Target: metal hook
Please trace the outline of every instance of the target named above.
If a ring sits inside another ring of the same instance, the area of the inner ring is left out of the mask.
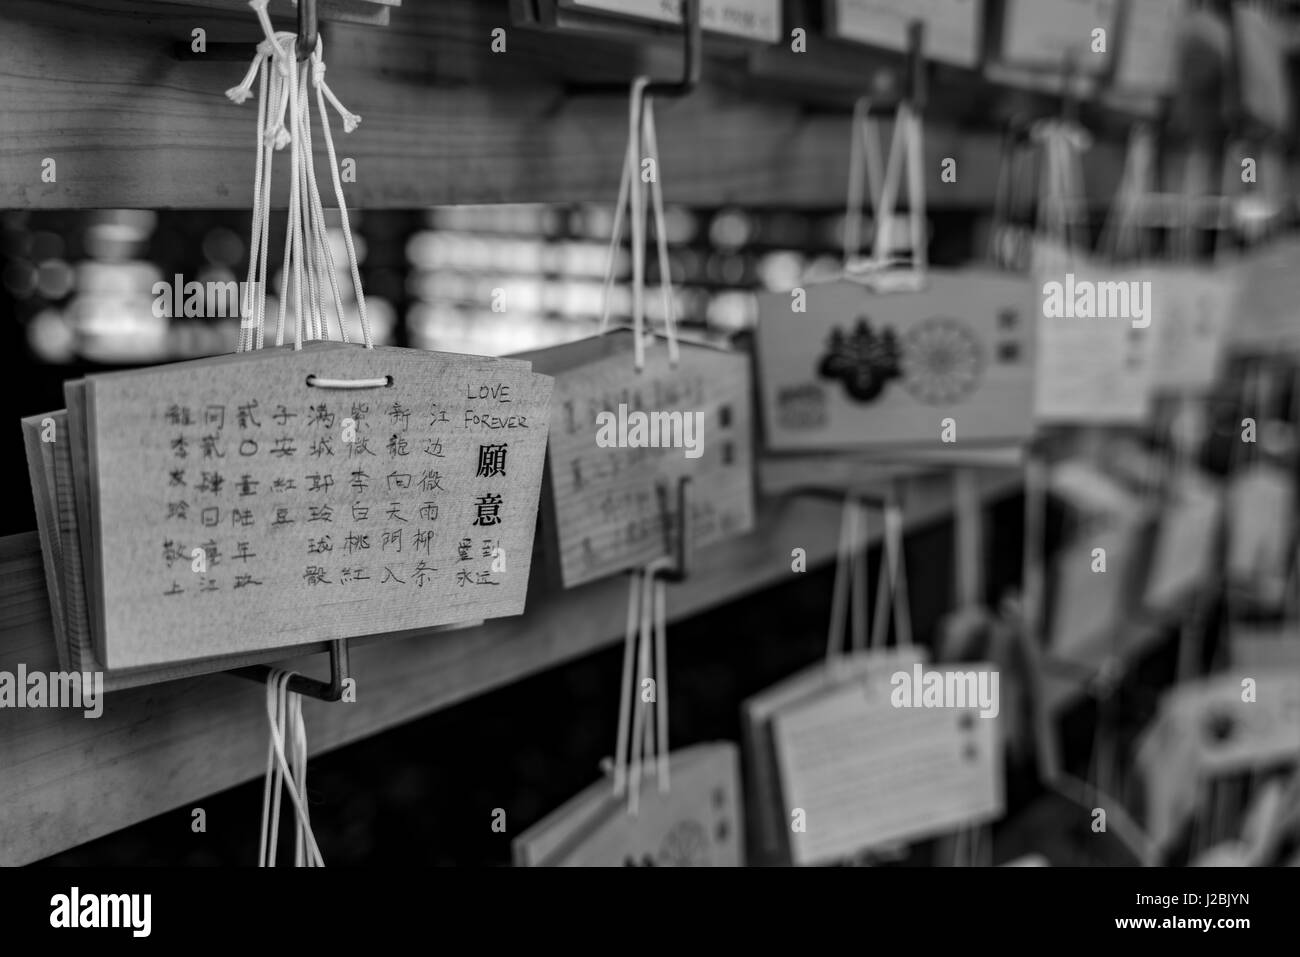
[[[683,62],[681,78],[677,81],[659,80],[648,83],[644,91],[645,96],[657,96],[680,98],[689,95],[698,86],[702,70],[702,30],[699,10],[700,0],[681,0],[683,27]],[[567,83],[564,88],[564,95],[581,95],[604,94],[627,95],[628,83]]]
[[[297,0],[297,26],[296,55],[299,62],[306,61],[316,50],[319,40],[319,35],[316,0]]]
[[[692,563],[690,559],[692,548],[691,542],[692,532],[689,489],[692,480],[688,475],[678,478],[676,507],[677,511],[677,526],[674,544],[673,565],[654,568],[652,573],[670,582],[679,583],[687,579]]]
[[[327,683],[293,672],[287,683],[287,691],[328,702],[336,702],[342,699],[344,681],[348,678],[349,669],[348,646],[346,638],[330,642],[330,678]],[[256,665],[232,670],[229,674],[265,684],[273,669],[267,665]]]
[[[908,31],[908,45],[906,73],[904,84],[903,97],[917,113],[924,112],[928,98],[925,57],[924,52],[925,24],[921,19],[914,19],[909,22]]]
[[[1077,89],[1078,64],[1075,51],[1071,49],[1066,52],[1062,65],[1062,95],[1061,116],[1064,121],[1072,125],[1077,124],[1080,110],[1080,99]]]
[[[690,94],[699,83],[702,60],[702,31],[699,7],[701,0],[681,0],[681,9],[683,24],[683,67],[682,78],[677,82],[661,81],[653,81],[645,88],[645,96],[653,95],[671,97],[682,97]]]

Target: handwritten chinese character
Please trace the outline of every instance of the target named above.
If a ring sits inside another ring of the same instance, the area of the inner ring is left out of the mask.
[[[220,563],[221,559],[221,554],[216,540],[209,540],[199,546],[205,555],[208,566],[214,567]]]
[[[314,566],[307,566],[303,579],[310,585],[315,585],[323,583],[330,584],[330,580],[325,577],[326,573],[324,566]]]
[[[394,402],[388,411],[391,425],[396,428],[400,426],[401,431],[407,431],[409,427],[409,420],[411,413],[409,409],[405,407],[399,402]]]
[[[213,494],[219,494],[225,482],[224,477],[217,472],[202,471],[201,474],[201,482],[196,488],[196,492],[207,492]]]
[[[502,503],[502,496],[498,494],[487,493],[478,497],[475,503],[476,517],[472,524],[478,526],[493,526],[502,522],[499,514]]]
[[[260,427],[261,423],[255,417],[254,412],[258,407],[259,403],[256,399],[251,402],[239,405],[237,409],[237,420],[238,424],[241,429],[248,428],[250,424],[254,427]]]
[[[322,403],[316,406],[309,407],[307,425],[321,425],[327,428],[333,428],[335,420],[335,413],[328,411],[326,404]]]
[[[417,587],[421,588],[437,569],[427,565],[424,560],[420,560],[417,565],[413,573]]]
[[[505,476],[507,444],[503,443],[498,445],[491,444],[487,445],[480,445],[476,477],[493,477],[498,475]]]
[[[417,486],[418,489],[423,492],[440,491],[447,491],[441,484],[441,473],[433,470],[425,470]]]
[[[167,408],[165,414],[165,419],[169,425],[188,426],[193,424],[191,410],[186,406],[172,405]]]
[[[177,561],[187,561],[189,558],[185,551],[184,545],[180,544],[169,539],[163,541],[164,559],[169,569]]]

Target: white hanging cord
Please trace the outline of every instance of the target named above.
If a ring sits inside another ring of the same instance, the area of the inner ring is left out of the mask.
[[[909,647],[913,645],[910,615],[910,600],[907,587],[905,565],[903,511],[896,498],[891,495],[884,508],[884,558],[881,564],[877,588],[876,612],[871,643],[872,648],[883,648],[886,644],[886,634],[889,627],[891,607],[895,618],[896,646]]]
[[[830,623],[827,640],[827,659],[832,660],[839,656],[846,622],[851,619],[850,647],[855,651],[874,646],[869,640],[867,621],[869,614],[867,587],[867,563],[869,540],[868,507],[851,494],[847,494],[844,500],[832,596]]]
[[[264,167],[265,124],[267,108],[267,60],[270,55],[270,45],[264,42],[259,44],[252,65],[241,84],[226,91],[227,97],[237,104],[245,102],[251,93],[251,85],[255,74],[259,82],[257,126],[257,151],[253,193],[254,197],[248,274],[241,303],[241,318],[237,348],[241,352],[253,347],[257,325],[256,287],[254,283],[259,252],[260,226],[262,214],[262,186]]]
[[[275,759],[275,729],[284,723],[279,680],[281,672],[273,668],[268,677],[266,689],[266,703],[272,738],[268,741],[267,766],[264,784],[262,825],[259,853],[259,867],[274,866],[275,850],[277,844],[281,794],[280,779],[280,766]]]
[[[303,148],[301,132],[301,115],[299,99],[299,64],[295,55],[285,57],[284,64],[287,71],[286,81],[289,86],[289,103],[291,164],[287,246],[291,238],[290,255],[286,255],[283,285],[287,296],[288,282],[291,276],[293,283],[295,327],[294,349],[302,350],[305,316],[303,292],[303,242],[301,215],[301,168]],[[295,45],[290,45],[291,54]]]
[[[320,238],[317,232],[317,221],[311,197],[310,182],[314,165],[311,131],[311,115],[308,85],[308,70],[304,69],[300,78],[299,100],[300,122],[304,159],[300,169],[300,194],[302,201],[302,227],[304,239],[304,269],[308,287],[312,335],[317,341],[324,338],[322,302],[325,286],[323,276],[318,284],[319,271],[323,265],[320,259]]]
[[[292,673],[273,668],[267,680],[267,711],[270,734],[267,783],[264,789],[264,796],[260,866],[275,866],[278,839],[281,786],[287,790],[297,816],[296,839],[300,849],[294,855],[309,866],[325,866],[311,827],[305,799],[306,737],[301,715],[301,696],[286,690]],[[286,756],[286,738],[294,749],[295,769]]]
[[[632,270],[631,292],[634,345],[634,366],[639,372],[645,364],[645,250],[647,230],[646,213],[648,204],[654,217],[665,326],[670,365],[677,365],[680,356],[676,328],[676,305],[673,295],[659,156],[652,100],[644,95],[649,79],[639,76],[632,84],[629,100],[629,134],[611,232],[602,291],[602,312],[598,334],[603,335],[608,330],[616,259],[626,215],[630,221]],[[650,161],[654,171],[648,191],[640,173],[643,159]]]
[[[1091,137],[1082,127],[1057,119],[1037,121],[1031,128],[1031,137],[1043,147],[1043,160],[1040,167],[1039,186],[1038,222],[1040,231],[1059,241],[1066,250],[1073,247],[1077,231],[1078,207],[1081,203],[1083,179],[1081,153],[1090,147]]]
[[[645,359],[644,324],[645,229],[645,192],[641,172],[641,165],[644,152],[642,119],[644,103],[644,85],[630,101],[629,129],[635,131],[630,135],[635,141],[636,157],[631,179],[630,203],[632,273],[632,313],[634,336],[634,366],[637,371],[643,370]]]
[[[904,119],[907,107],[901,103],[896,113],[892,141],[882,184],[880,199],[876,209],[877,219],[873,247],[873,260],[879,266],[891,260],[893,219],[903,170],[904,153],[907,149],[908,128]]]
[[[671,559],[661,558],[630,574],[617,738],[613,777],[613,794],[617,798],[627,797],[627,813],[638,815],[643,774],[654,773],[661,794],[670,791],[669,731],[666,651],[666,585],[658,573],[671,565]],[[653,687],[653,701],[642,700],[645,687]],[[649,715],[647,706],[652,704],[654,713]],[[652,686],[645,685],[647,678],[653,682]]]
[[[348,111],[338,100],[324,79],[325,69],[320,45],[312,56],[313,79],[317,93],[317,102],[341,224],[341,229],[352,276],[365,347],[373,348],[373,335],[360,278],[359,264],[356,253],[334,145],[325,104],[326,98],[342,118],[345,133],[351,133],[361,121],[361,117]]]
[[[624,217],[630,194],[632,177],[639,175],[639,160],[636,130],[630,130],[620,182],[619,193],[615,208],[602,295],[602,317],[597,334],[603,335],[607,330],[610,313],[610,296],[613,284],[616,256],[622,235]],[[634,81],[631,90],[631,105],[634,110],[639,110],[639,102],[648,78],[641,77]]]
[[[832,595],[830,622],[828,631],[826,653],[828,661],[839,655],[848,610],[850,582],[849,578],[852,549],[852,541],[856,508],[850,496],[846,496],[843,504]]]
[[[868,510],[864,503],[854,502],[854,523],[852,547],[851,634],[851,646],[856,652],[868,646],[867,619],[868,615],[868,574],[867,564],[869,540],[868,529]]]
[[[882,175],[881,167],[882,161],[878,125],[871,117],[871,102],[866,96],[855,102],[849,166],[849,175],[844,232],[843,262],[846,266],[857,256],[861,246],[863,203],[864,170],[866,177],[866,193],[871,206],[873,219],[879,229],[877,205],[880,196]]]
[[[1099,244],[1100,249],[1112,258],[1131,256],[1142,253],[1146,245],[1139,234],[1139,220],[1153,188],[1154,138],[1149,126],[1140,123],[1134,125],[1129,135],[1121,178],[1105,222]]]
[[[647,155],[652,161],[654,172],[650,190],[655,223],[660,279],[670,365],[675,367],[680,359],[676,331],[675,303],[673,295],[662,189],[662,172],[657,143],[652,97],[645,97],[643,105],[643,135]]]
[[[634,664],[638,632],[641,586],[639,582],[640,571],[634,571],[629,574],[629,588],[619,711],[614,770],[614,797],[622,797],[626,786],[628,757],[628,730],[635,687]]]
[[[670,791],[668,737],[668,676],[666,662],[666,583],[652,572],[650,578],[654,592],[654,627],[656,692],[655,713],[657,720],[658,769],[657,774],[660,792],[666,794]]]
[[[284,343],[287,306],[292,285],[295,311],[295,348],[301,348],[302,339],[324,339],[330,335],[324,300],[327,286],[332,294],[342,340],[349,341],[339,286],[314,167],[307,65],[298,66],[295,33],[274,33],[267,11],[267,0],[249,0],[266,37],[242,83],[226,92],[234,102],[243,103],[251,93],[253,78],[265,69],[268,79],[266,101],[259,96],[258,156],[248,289],[256,291],[256,300],[245,309],[244,322],[258,331],[241,329],[240,350],[263,345],[265,280],[270,207],[272,150],[290,147],[290,193],[276,339],[277,346]],[[324,80],[323,42],[319,41],[310,58],[310,81],[314,88],[366,347],[373,348],[373,337],[365,299],[325,101],[329,102],[342,118],[346,133],[355,130],[362,118],[344,107]],[[259,277],[257,286],[252,285],[255,271]]]
[[[344,318],[342,297],[338,282],[337,270],[324,218],[323,208],[317,181],[314,162],[308,162],[306,168],[315,243],[316,258],[322,277],[320,284],[323,296],[324,287],[327,283],[332,295],[341,340],[349,344],[350,338]],[[323,71],[323,40],[319,38],[317,47],[312,56],[312,70],[313,84],[318,73],[318,66]],[[304,128],[310,144],[310,103],[304,105]],[[326,335],[328,339],[328,321],[326,317]]]
[[[315,254],[318,247],[314,233],[315,222],[311,205],[307,169],[313,165],[310,132],[310,111],[307,99],[307,70],[303,70],[298,80],[299,86],[297,97],[298,125],[303,161],[299,166],[300,232],[303,238],[302,259],[302,271],[305,278],[308,297],[306,302],[307,324],[306,334],[310,339],[322,339],[320,290],[317,286],[316,261]]]
[[[638,813],[643,757],[645,750],[645,736],[651,732],[646,726],[648,719],[638,691],[644,678],[648,677],[651,669],[651,656],[649,643],[652,635],[652,603],[648,580],[648,571],[641,571],[638,583],[641,589],[636,664],[637,679],[632,690],[634,696],[632,728],[632,757],[629,774],[628,813],[634,816]]]
[[[924,167],[924,146],[923,125],[920,113],[909,103],[905,103],[901,119],[909,133],[907,166],[910,227],[912,243],[912,271],[923,273],[928,270],[928,248],[925,223],[926,201]]]

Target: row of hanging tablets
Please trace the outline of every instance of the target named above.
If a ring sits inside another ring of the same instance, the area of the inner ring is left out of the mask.
[[[664,287],[665,334],[648,336],[644,327],[646,238],[653,218],[661,276],[668,276],[660,177],[642,178],[644,158],[658,159],[653,103],[638,80],[629,101],[629,136],[610,259],[626,218],[632,234],[633,323],[580,343],[502,360],[419,351],[332,341],[331,308],[343,338],[339,276],[352,279],[365,330],[364,301],[340,184],[333,178],[349,260],[346,270],[333,261],[313,159],[312,102],[332,171],[337,169],[326,103],[340,114],[347,133],[361,127],[326,84],[323,48],[299,63],[291,34],[276,34],[256,2],[266,36],[244,81],[228,93],[239,104],[258,91],[253,243],[239,354],[69,382],[68,409],[24,421],[61,661],[106,673],[108,690],[268,661],[324,641],[469,623],[523,612],[530,568],[539,554],[567,588],[630,568],[646,570],[630,591],[623,719],[611,798],[637,803],[645,779],[688,793],[697,771],[713,817],[676,835],[671,845],[739,847],[740,811],[734,748],[668,760],[664,593],[657,564],[685,533],[692,549],[752,530],[754,523],[750,363],[746,355],[677,336],[671,288]],[[1181,274],[1125,301],[1136,311],[1164,301],[1144,326],[1109,319],[1045,318],[1029,278],[991,270],[944,271],[926,268],[921,116],[902,105],[886,163],[865,103],[853,120],[849,234],[843,271],[763,302],[758,361],[767,450],[819,454],[793,465],[821,486],[826,453],[858,449],[894,469],[1009,461],[1004,452],[1029,439],[1036,419],[1135,422],[1144,415],[1156,338],[1168,335],[1194,357],[1178,364],[1180,390],[1205,387],[1222,346],[1230,296],[1185,293],[1204,286]],[[959,724],[931,729],[941,750],[964,737],[959,765],[937,769],[971,777],[952,807],[924,816],[882,826],[878,812],[794,844],[791,859],[814,862],[868,844],[990,819],[1000,808],[999,754],[990,726]],[[1051,249],[1035,266],[1072,284],[1119,282],[1069,243],[1081,131],[1049,122],[1037,130],[1045,154],[1040,226]],[[799,739],[826,733],[825,722],[865,726],[859,698],[839,702],[819,679],[787,726],[776,709],[756,736],[771,735],[785,785],[808,795],[799,810],[826,821],[838,811],[818,779],[834,769],[800,766]],[[272,166],[287,151],[291,187],[276,346],[263,348]],[[267,774],[301,790],[306,736],[277,676],[267,705],[274,733]],[[1135,137],[1114,233],[1122,239],[1137,230],[1128,201],[1143,188],[1140,141]],[[889,228],[905,176],[910,198],[910,260],[894,260]],[[893,499],[886,511],[889,595],[901,592],[901,511]],[[878,225],[870,257],[857,257],[863,175]],[[682,522],[669,492],[682,477],[694,479]],[[840,556],[856,553],[862,522],[847,516]],[[856,459],[845,488],[859,486],[872,470]],[[889,712],[895,722],[930,712]],[[909,793],[900,779],[883,798]],[[635,702],[655,703],[653,722]],[[895,613],[902,638],[906,598]]]

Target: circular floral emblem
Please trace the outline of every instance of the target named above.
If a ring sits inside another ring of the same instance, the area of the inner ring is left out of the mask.
[[[934,405],[949,404],[970,395],[978,384],[983,367],[983,357],[979,341],[962,323],[950,318],[931,318],[915,325],[902,336],[901,377],[904,388],[917,400]]]

